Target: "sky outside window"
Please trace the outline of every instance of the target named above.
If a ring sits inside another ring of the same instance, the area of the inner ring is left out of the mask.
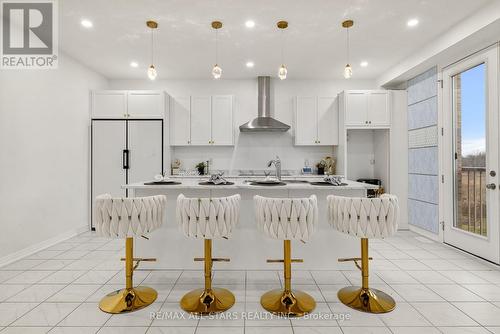
[[[465,156],[486,151],[486,108],[485,99],[486,101],[485,86],[485,64],[481,64],[460,74],[461,78],[461,102],[462,120],[461,125],[462,129],[462,155]]]

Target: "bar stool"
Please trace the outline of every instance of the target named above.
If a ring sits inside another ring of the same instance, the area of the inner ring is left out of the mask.
[[[318,209],[316,195],[306,198],[269,198],[258,196],[254,197],[255,210],[258,229],[270,238],[284,241],[284,260],[267,260],[268,263],[282,262],[284,265],[284,280],[285,284],[284,289],[277,289],[266,292],[261,298],[261,303],[262,307],[273,314],[296,317],[302,316],[314,310],[316,303],[313,297],[304,292],[291,289],[291,262],[303,262],[303,259],[291,259],[291,240],[296,240],[307,241],[315,229],[318,221]]]
[[[384,313],[392,311],[396,305],[392,297],[381,291],[369,287],[369,268],[368,261],[372,259],[368,255],[368,238],[383,238],[391,236],[397,232],[399,211],[398,200],[395,195],[385,194],[377,198],[353,198],[329,195],[327,199],[329,221],[333,228],[341,232],[361,238],[361,258],[355,258],[339,259],[340,262],[347,261],[354,261],[357,267],[362,271],[362,286],[349,286],[338,291],[338,297],[342,303],[354,309],[370,313]],[[361,265],[357,262],[361,260]]]
[[[186,198],[182,193],[177,197],[176,220],[184,234],[189,238],[204,239],[204,258],[195,258],[194,261],[204,261],[204,270],[205,284],[204,288],[200,288],[189,292],[183,296],[180,302],[181,308],[187,312],[200,315],[211,314],[225,311],[231,308],[235,302],[235,298],[232,292],[223,288],[212,288],[212,268],[213,262],[222,261],[229,262],[230,260],[226,258],[212,258],[212,239],[217,238],[221,238],[228,239],[231,235],[233,228],[239,222],[240,195],[234,195],[229,197],[213,198]]]
[[[154,302],[157,297],[157,293],[153,288],[142,286],[133,287],[133,273],[141,261],[156,261],[156,259],[137,258],[133,257],[133,237],[147,234],[160,227],[164,223],[166,212],[166,197],[162,195],[148,197],[126,198],[112,198],[109,194],[97,196],[95,203],[95,208],[93,217],[97,235],[112,238],[126,238],[126,257],[124,258],[125,264],[126,288],[109,293],[100,301],[99,306],[102,311],[114,314],[129,312],[143,308]]]

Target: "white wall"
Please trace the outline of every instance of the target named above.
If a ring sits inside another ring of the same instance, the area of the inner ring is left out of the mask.
[[[146,80],[110,80],[110,89],[159,89],[164,90],[172,96],[207,95],[225,94],[234,95],[234,118],[236,147],[178,147],[174,149],[172,158],[177,158],[181,160],[186,168],[193,168],[197,162],[213,159],[213,169],[228,169],[235,172],[241,169],[265,169],[267,161],[278,154],[282,160],[282,169],[300,170],[304,164],[304,159],[308,159],[311,165],[325,156],[333,154],[333,147],[293,147],[293,130],[286,133],[240,133],[238,126],[257,116],[257,79],[243,80],[161,80],[153,82]],[[272,79],[274,101],[272,105],[275,118],[289,125],[293,124],[294,96],[303,95],[335,96],[344,89],[371,89],[376,88],[374,81],[339,80],[334,81],[316,80],[287,80],[283,81]]]
[[[0,234],[0,263],[8,261],[28,250],[41,245],[88,226],[89,134],[89,90],[107,88],[107,80],[65,55],[61,53],[58,70],[0,70],[0,151],[2,155],[0,159],[0,222],[2,230]]]

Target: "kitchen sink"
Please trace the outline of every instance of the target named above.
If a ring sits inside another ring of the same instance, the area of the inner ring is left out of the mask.
[[[282,181],[288,184],[293,183],[309,183],[309,181],[303,180],[284,180]]]

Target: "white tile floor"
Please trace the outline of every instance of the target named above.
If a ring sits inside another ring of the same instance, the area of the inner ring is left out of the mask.
[[[214,285],[224,286],[235,293],[237,301],[231,312],[217,318],[194,318],[181,312],[177,302],[186,291],[202,286],[202,271],[162,270],[137,270],[134,276],[135,283],[152,286],[160,293],[157,301],[146,309],[133,313],[121,315],[110,315],[99,311],[97,303],[102,296],[123,286],[124,278],[122,269],[123,241],[99,239],[88,232],[0,269],[0,333],[153,333],[157,334],[176,333],[206,334],[243,333],[249,334],[266,333],[324,334],[379,333],[407,334],[418,333],[500,333],[500,268],[451,248],[409,232],[399,232],[395,238],[371,241],[371,286],[384,290],[396,299],[397,307],[393,312],[382,315],[365,314],[349,309],[339,302],[335,293],[343,286],[360,283],[360,274],[353,266],[345,265],[345,270],[333,271],[320,270],[308,271],[294,270],[293,286],[311,294],[317,301],[317,307],[310,319],[285,319],[273,317],[262,309],[259,303],[260,297],[265,291],[281,285],[280,271],[224,271],[214,268]],[[151,312],[156,312],[157,318],[151,318]],[[337,254],[341,256],[350,256],[354,254]]]

